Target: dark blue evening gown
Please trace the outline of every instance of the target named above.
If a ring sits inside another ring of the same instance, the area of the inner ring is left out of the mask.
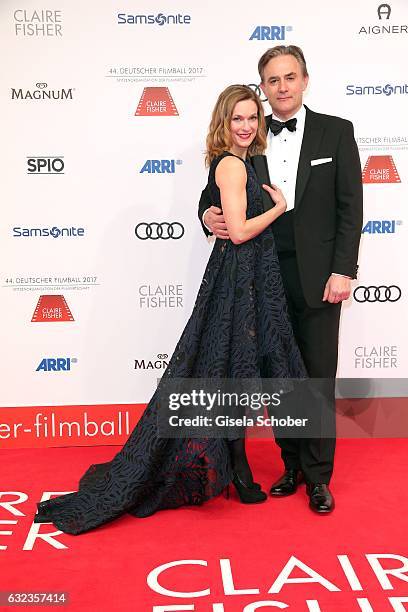
[[[261,376],[271,378],[303,378],[307,374],[290,324],[272,231],[270,226],[257,237],[238,246],[229,241],[216,240],[205,271],[193,311],[177,345],[162,379],[175,378],[249,378]],[[137,517],[146,517],[161,509],[175,508],[184,505],[198,505],[220,494],[232,478],[232,473],[227,441],[219,438],[164,439],[157,436],[157,419],[158,403],[156,390],[139,421],[124,446],[110,462],[90,466],[79,482],[79,491],[39,503],[34,522],[51,522],[64,532],[78,535],[127,513]],[[251,165],[244,161],[247,172],[247,219],[263,213],[260,187]],[[209,172],[209,186],[212,202],[220,206],[220,194],[215,181],[215,168],[227,152],[212,161]]]

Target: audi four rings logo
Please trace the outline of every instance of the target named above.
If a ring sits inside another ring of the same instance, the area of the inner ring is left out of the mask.
[[[248,84],[249,89],[250,88],[258,95],[262,102],[266,102],[267,101],[267,97],[263,97],[263,92],[259,85],[250,83],[252,84]]]
[[[184,234],[184,226],[178,222],[164,222],[160,223],[154,222],[150,223],[142,222],[135,227],[135,235],[142,240],[157,240],[161,239],[165,240],[172,239],[181,239]]]
[[[400,288],[396,285],[386,286],[360,286],[355,289],[353,294],[356,301],[360,303],[371,302],[369,303],[380,302],[397,302],[401,297],[402,293]]]

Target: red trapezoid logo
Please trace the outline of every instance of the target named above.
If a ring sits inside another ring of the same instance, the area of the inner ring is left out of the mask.
[[[401,180],[394,162],[392,156],[385,155],[383,156],[369,156],[362,173],[362,177],[363,183],[400,183]]]
[[[145,87],[137,107],[135,114],[135,116],[178,116],[179,114],[173,99],[168,88],[166,87]]]
[[[75,321],[72,314],[63,295],[42,295],[39,299],[34,312],[31,322],[60,322]]]

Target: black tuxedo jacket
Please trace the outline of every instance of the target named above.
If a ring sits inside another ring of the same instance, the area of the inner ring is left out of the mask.
[[[331,273],[334,272],[355,278],[357,273],[357,262],[363,217],[363,196],[360,159],[351,122],[337,117],[316,113],[307,108],[304,131],[299,160],[295,192],[294,225],[295,244],[300,278],[306,302],[312,307],[321,307],[325,305],[322,300],[325,285]],[[202,223],[202,215],[212,204],[207,186],[202,193],[199,204],[199,218]],[[329,162],[311,165],[312,160],[331,159]],[[266,124],[268,129],[272,115],[266,117]],[[208,230],[202,224],[204,232],[208,235]]]

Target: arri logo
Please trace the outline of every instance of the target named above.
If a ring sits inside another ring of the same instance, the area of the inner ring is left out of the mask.
[[[258,40],[262,41],[266,40],[273,41],[282,41],[286,39],[286,33],[293,31],[293,26],[284,25],[260,25],[255,28],[250,37],[249,40]]]
[[[58,357],[56,358],[43,358],[36,369],[36,372],[42,371],[45,372],[50,372],[71,371],[71,365],[77,363],[77,358],[63,357]]]
[[[73,316],[63,295],[42,295],[39,299],[32,318],[31,322],[69,322],[74,321]]]
[[[55,238],[64,237],[83,237],[85,232],[85,228],[67,227],[59,228],[55,226],[51,228],[35,228],[13,227],[13,237],[51,237]]]
[[[137,107],[135,114],[135,116],[178,116],[179,114],[173,99],[168,88],[166,87],[145,87]]]
[[[147,173],[151,174],[155,173],[162,174],[174,174],[176,169],[176,165],[180,165],[183,163],[181,159],[175,160],[174,159],[168,160],[160,160],[152,159],[146,161],[142,167],[140,173]]]
[[[352,84],[346,86],[346,95],[357,95],[361,96],[370,95],[383,95],[387,96],[396,95],[404,95],[408,94],[408,84],[404,83],[396,84],[397,85],[392,84],[380,85],[350,85]]]
[[[46,157],[27,157],[27,174],[64,174],[64,162],[62,157],[50,156]]]
[[[402,220],[369,220],[364,226],[362,230],[362,234],[395,234],[397,226],[402,225]]]
[[[145,14],[134,15],[130,14],[120,13],[117,15],[118,19],[118,24],[148,25],[156,25],[160,26],[169,25],[189,25],[191,22],[191,16],[178,14],[174,15],[167,15],[160,13],[156,15],[152,14],[147,15]]]
[[[392,156],[388,155],[382,156],[369,156],[362,172],[362,179],[363,183],[400,183],[401,181],[395,164]]]

